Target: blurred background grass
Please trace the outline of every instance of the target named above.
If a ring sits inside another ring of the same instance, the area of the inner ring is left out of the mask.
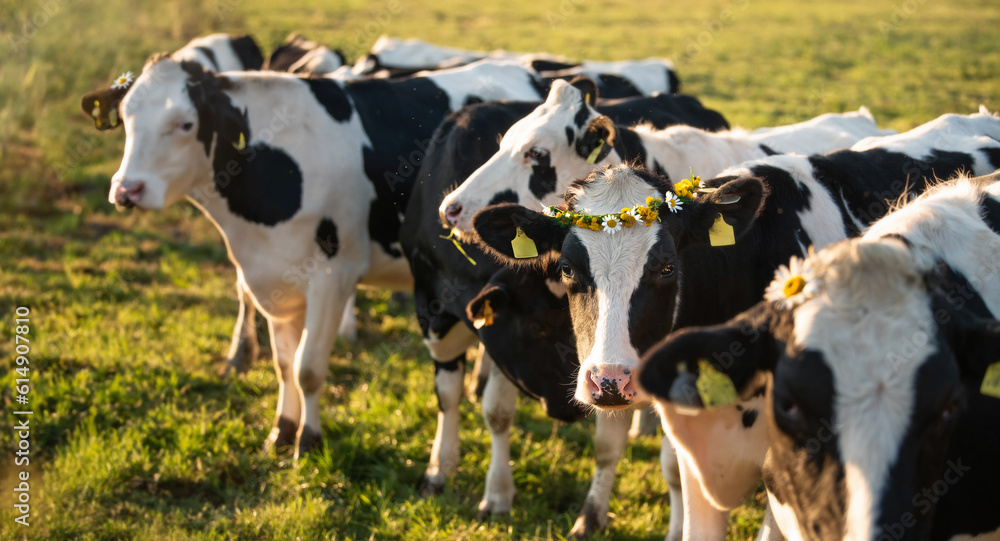
[[[293,30],[357,57],[382,33],[467,48],[545,51],[577,58],[614,59],[665,56],[676,61],[684,89],[727,116],[733,124],[750,128],[796,122],[827,112],[869,107],[881,126],[904,130],[947,112],[973,113],[980,103],[1000,108],[1000,4],[991,1],[819,2],[740,0],[501,2],[364,1],[279,3],[272,0],[50,0],[29,2],[0,0],[0,336],[11,337],[14,306],[32,308],[32,503],[32,527],[14,526],[9,487],[14,473],[11,416],[0,417],[0,538],[54,539],[487,538],[553,538],[567,533],[585,493],[592,466],[591,422],[554,427],[535,404],[522,400],[512,441],[518,497],[512,517],[481,525],[474,520],[488,461],[488,438],[475,405],[463,404],[463,465],[442,496],[422,501],[413,490],[428,456],[436,412],[430,364],[409,306],[396,304],[383,292],[359,293],[360,342],[336,345],[323,411],[328,451],[295,466],[285,457],[260,456],[256,451],[268,432],[277,391],[273,371],[264,359],[241,381],[222,381],[217,374],[235,317],[234,272],[212,225],[186,203],[158,213],[116,213],[107,201],[108,179],[120,163],[123,132],[97,133],[78,109],[79,96],[124,71],[138,71],[149,54],[178,48],[197,35],[218,31],[253,34],[267,54]],[[657,470],[658,438],[646,437],[633,442],[621,467],[610,528],[599,539],[661,539],[667,528],[666,487]],[[734,515],[729,536],[750,540],[763,510],[754,500]],[[0,406],[11,411],[13,379],[11,348],[0,346]]]

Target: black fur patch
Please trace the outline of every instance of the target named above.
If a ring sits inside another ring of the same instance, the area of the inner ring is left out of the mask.
[[[744,427],[748,429],[752,427],[757,419],[758,413],[757,409],[748,409],[742,412],[742,423]]]
[[[508,189],[494,195],[489,201],[488,205],[492,205],[505,202],[515,203],[519,203],[519,198],[516,192],[510,189]]]
[[[308,78],[304,80],[308,85],[318,102],[323,105],[328,114],[335,120],[339,122],[344,122],[350,120],[353,110],[344,90],[337,82],[331,79],[321,78]]]
[[[581,129],[587,124],[587,119],[591,116],[591,111],[589,108],[584,96],[581,96],[580,108],[574,116],[574,122],[577,127]]]
[[[230,39],[230,44],[234,52],[239,59],[245,70],[259,70],[262,68],[264,59],[260,49],[252,37],[245,35]]]
[[[980,213],[984,221],[994,233],[1000,235],[1000,201],[998,201],[988,194],[985,194],[980,204]]]
[[[537,164],[532,165],[532,172],[529,178],[529,188],[534,195],[539,199],[543,199],[548,195],[555,191],[557,182],[557,177],[555,168],[551,166],[551,155],[540,156]]]
[[[780,153],[774,150],[770,147],[764,144],[760,144],[759,146],[762,151],[768,156],[780,154]]]
[[[565,63],[561,62],[541,59],[531,60],[531,69],[537,72],[554,71],[560,71],[576,67],[580,64]]]
[[[220,72],[219,67],[214,51],[206,47],[200,46],[194,48],[206,56],[211,64],[212,71]]]
[[[568,126],[565,129],[567,140],[569,146],[574,146],[576,134],[575,130],[572,127]]]
[[[215,150],[213,158],[213,179],[217,190],[226,200],[229,211],[251,222],[272,226],[292,218],[301,207],[303,181],[300,168],[294,159],[283,150],[258,142],[239,150],[234,147],[242,137],[245,142],[251,141],[252,134],[245,110],[240,111],[224,91],[229,79],[213,74],[196,62],[181,62],[181,68],[190,75],[186,88],[198,114],[199,124],[197,138],[204,146],[206,155],[211,155],[212,145],[215,139]]]
[[[321,250],[330,258],[336,255],[339,247],[339,242],[337,234],[337,228],[332,219],[324,217],[320,222],[317,228],[315,239]]]

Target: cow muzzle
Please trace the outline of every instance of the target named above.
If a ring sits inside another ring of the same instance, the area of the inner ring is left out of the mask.
[[[449,226],[454,227],[458,222],[462,214],[463,206],[461,203],[453,203],[446,206],[441,213],[441,219]]]
[[[145,189],[145,182],[132,180],[123,180],[115,190],[114,197],[115,206],[120,210],[133,207],[141,201],[143,193]]]
[[[631,406],[635,400],[637,395],[636,389],[631,377],[632,372],[629,368],[619,365],[610,365],[592,369],[588,369],[584,375],[586,383],[586,390],[592,400],[592,404],[602,409],[618,409]]]

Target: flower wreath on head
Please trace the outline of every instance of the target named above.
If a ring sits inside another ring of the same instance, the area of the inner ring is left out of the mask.
[[[631,227],[641,222],[648,227],[659,220],[659,213],[664,206],[674,213],[682,210],[683,206],[692,202],[695,193],[710,193],[715,189],[706,188],[701,178],[693,175],[691,179],[684,179],[673,185],[674,191],[665,193],[663,197],[647,197],[644,205],[638,204],[630,208],[623,208],[618,212],[602,214],[591,214],[585,210],[581,212],[562,210],[557,207],[543,205],[542,213],[551,218],[564,227],[574,226],[595,231],[604,231],[613,235],[623,227]]]
[[[775,304],[780,308],[789,310],[814,297],[819,291],[820,283],[808,261],[793,255],[788,265],[780,265],[775,273],[775,277],[765,291],[764,299]]]

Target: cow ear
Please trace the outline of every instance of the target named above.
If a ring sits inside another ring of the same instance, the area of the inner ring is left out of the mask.
[[[949,340],[963,378],[967,378],[980,383],[981,387],[977,387],[976,391],[982,390],[986,394],[1000,398],[1000,323],[994,320],[971,317],[964,317],[955,322],[949,330]]]
[[[576,140],[576,152],[589,163],[594,164],[603,161],[608,155],[614,146],[616,134],[616,129],[612,120],[606,116],[601,115],[592,119],[585,130]]]
[[[689,327],[673,333],[648,351],[641,361],[638,378],[640,386],[655,398],[689,408],[716,407],[735,402],[735,398],[746,399],[753,391],[752,385],[760,371],[773,371],[778,358],[779,347],[770,330],[770,307],[763,302],[726,323],[710,327]],[[711,380],[712,385],[698,384],[699,378]],[[729,398],[725,397],[726,388],[735,390],[735,396],[728,390]]]
[[[513,203],[502,203],[484,208],[473,217],[472,223],[478,245],[502,263],[509,266],[520,266],[543,267],[559,253],[567,230],[549,217]],[[534,245],[537,257],[524,257],[524,253],[515,253],[515,247],[530,243]],[[518,238],[517,244],[512,242]]]
[[[677,248],[681,249],[691,244],[709,244],[713,246],[724,246],[734,244],[738,238],[750,229],[762,208],[768,192],[767,188],[760,179],[753,177],[744,177],[728,181],[717,188],[714,192],[699,194],[694,201],[681,210],[680,214],[684,222],[683,234]]]
[[[507,290],[503,285],[495,283],[491,281],[470,301],[466,308],[466,314],[469,320],[475,322],[478,326],[480,321],[487,325],[492,323],[493,314],[498,310],[506,306],[509,300],[509,295]]]
[[[594,80],[585,76],[578,76],[569,81],[569,84],[579,90],[585,101],[592,107],[596,107],[596,103],[598,96],[598,86]]]
[[[96,129],[101,130],[110,130],[120,126],[121,122],[119,105],[129,88],[123,86],[118,88],[103,88],[86,93],[81,100],[81,107],[84,113],[94,120]]]

